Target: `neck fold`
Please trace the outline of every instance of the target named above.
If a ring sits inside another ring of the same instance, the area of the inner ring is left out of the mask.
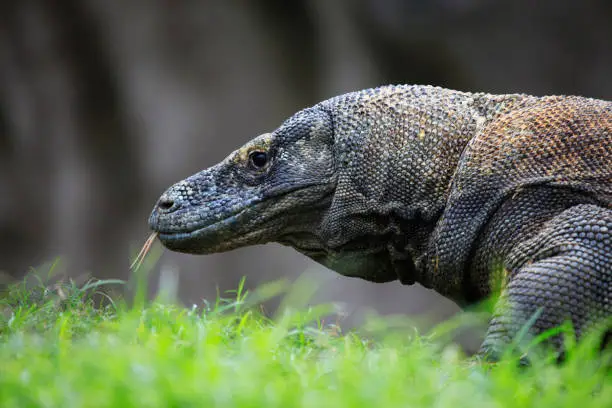
[[[429,261],[426,251],[436,225],[443,215],[452,180],[461,156],[470,141],[491,119],[507,111],[525,96],[519,95],[505,95],[501,96],[467,93],[426,86],[391,86],[341,96],[325,102],[333,117],[335,143],[334,152],[338,182],[331,206],[321,226],[323,238],[336,252],[354,241],[368,239],[387,242],[385,250],[401,281],[407,283],[418,282],[431,287],[425,266]]]

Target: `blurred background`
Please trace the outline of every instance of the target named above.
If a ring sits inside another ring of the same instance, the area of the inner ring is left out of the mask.
[[[612,1],[430,0],[260,0],[256,1],[68,0],[0,1],[0,272],[17,278],[29,270],[61,256],[58,268],[72,276],[128,279],[129,258],[148,236],[147,217],[159,195],[174,182],[211,165],[254,136],[272,130],[295,111],[340,93],[390,83],[430,84],[463,90],[497,93],[575,94],[612,99]],[[193,256],[164,252],[151,277],[152,292],[156,290],[160,268],[178,271],[178,294],[187,305],[216,297],[216,290],[235,289],[243,275],[249,287],[283,277],[293,278],[304,273],[323,284],[315,300],[345,302],[348,315],[344,323],[349,326],[359,321],[365,310],[423,316],[431,323],[456,313],[454,304],[418,286],[403,287],[398,283],[374,284],[339,276],[318,266],[291,249],[272,244],[209,256]]]

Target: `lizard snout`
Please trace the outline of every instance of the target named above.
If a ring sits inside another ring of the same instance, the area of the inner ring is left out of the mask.
[[[158,200],[153,209],[149,219],[149,227],[155,231],[159,232],[160,227],[167,224],[169,219],[169,215],[175,212],[181,208],[180,201],[167,192],[165,192]]]
[[[176,201],[170,196],[164,193],[157,202],[156,209],[159,213],[166,214],[176,211],[179,207]]]
[[[185,207],[188,207],[195,202],[198,201],[199,191],[200,191],[196,184],[187,179],[173,185],[164,192],[158,200],[154,208],[154,212],[156,215],[163,216],[173,213]]]

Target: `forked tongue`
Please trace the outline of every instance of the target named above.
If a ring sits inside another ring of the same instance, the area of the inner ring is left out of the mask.
[[[154,231],[148,238],[145,242],[142,248],[130,266],[130,270],[135,273],[139,269],[143,262],[146,256],[150,250],[154,241],[157,237],[158,233]]]

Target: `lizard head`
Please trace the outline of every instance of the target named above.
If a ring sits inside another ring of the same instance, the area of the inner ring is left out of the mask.
[[[260,135],[232,153],[218,164],[193,175],[173,185],[160,197],[149,219],[149,224],[164,245],[171,250],[188,253],[203,254],[227,251],[244,246],[274,242],[290,245],[303,252],[318,251],[320,247],[313,233],[330,204],[336,181],[333,154],[333,127],[329,113],[321,108],[314,107],[303,110],[291,117],[273,132]]]

